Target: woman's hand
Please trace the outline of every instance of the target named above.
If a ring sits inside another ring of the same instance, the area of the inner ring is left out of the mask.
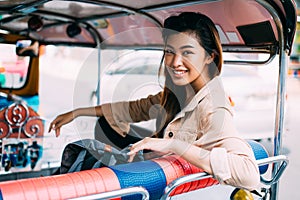
[[[64,125],[71,122],[73,120],[77,117],[82,116],[95,116],[99,117],[103,116],[101,105],[95,107],[93,107],[95,106],[83,108],[78,108],[74,110],[60,115],[55,118],[51,123],[49,129],[49,133],[51,130],[55,130],[56,134],[56,136],[57,138],[60,134],[60,128]]]
[[[129,160],[127,161],[131,162],[135,156],[140,150],[144,150],[145,149],[154,151],[159,152],[165,154],[170,153],[174,150],[172,148],[174,140],[172,139],[151,138],[147,137],[142,140],[132,145],[129,154],[128,152],[129,158]]]
[[[48,132],[52,131],[50,130],[55,130],[56,134],[56,138],[57,137],[60,135],[60,128],[64,125],[71,122],[72,120],[76,118],[75,113],[75,111],[72,111],[65,113],[57,116],[50,124],[50,126]]]

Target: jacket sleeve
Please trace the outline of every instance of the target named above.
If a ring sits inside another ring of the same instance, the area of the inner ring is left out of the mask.
[[[104,116],[112,128],[121,135],[125,137],[129,130],[129,123],[145,121],[156,118],[159,108],[161,93],[154,95],[150,95],[146,98],[139,99],[139,100],[124,102],[109,103],[101,105],[102,111]]]
[[[240,188],[246,189],[250,191],[255,190],[259,186],[260,180],[260,176],[259,172],[251,147],[244,141],[238,138],[228,138],[221,142],[222,144],[218,147],[214,147],[211,151],[210,156],[210,160],[213,173],[214,177],[222,184],[226,184],[234,186]]]
[[[207,117],[207,122],[204,128],[203,137],[195,142],[196,145],[209,151],[211,169],[214,177],[222,184],[226,184],[249,190],[257,189],[260,182],[260,176],[258,167],[251,147],[244,139],[240,138],[234,125],[231,113],[225,108],[218,108],[213,112],[209,113]]]

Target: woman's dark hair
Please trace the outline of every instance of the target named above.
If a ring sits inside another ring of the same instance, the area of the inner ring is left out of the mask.
[[[170,35],[181,33],[183,32],[188,33],[196,37],[199,43],[205,50],[208,55],[214,55],[214,61],[209,66],[209,73],[213,76],[217,75],[221,72],[222,64],[222,48],[219,35],[215,25],[211,19],[205,15],[200,13],[188,12],[184,12],[176,16],[171,16],[167,18],[164,22],[164,28],[162,34],[163,39],[165,44]],[[186,98],[185,86],[178,86],[174,85],[171,78],[169,74],[165,70],[165,84],[162,95],[161,102],[162,107],[162,111],[160,115],[161,119],[157,119],[157,128],[156,137],[163,137],[163,132],[166,127],[180,110],[184,105]]]

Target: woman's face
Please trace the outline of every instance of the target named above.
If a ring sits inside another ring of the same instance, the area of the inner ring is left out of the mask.
[[[208,73],[208,67],[207,65],[213,61],[213,58],[206,53],[203,47],[199,44],[197,40],[193,34],[185,33],[177,33],[179,34],[174,34],[168,37],[166,46],[165,51],[165,64],[174,84],[181,86],[189,84],[193,85],[196,80],[203,77],[203,75],[206,76],[205,74]]]

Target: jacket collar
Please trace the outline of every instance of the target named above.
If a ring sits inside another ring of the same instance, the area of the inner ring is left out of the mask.
[[[214,90],[220,86],[220,81],[221,81],[219,76],[216,76],[211,80],[202,88],[198,91],[189,103],[178,113],[174,119],[175,120],[178,118],[183,117],[186,112],[188,112],[193,111],[202,100],[213,90]]]

